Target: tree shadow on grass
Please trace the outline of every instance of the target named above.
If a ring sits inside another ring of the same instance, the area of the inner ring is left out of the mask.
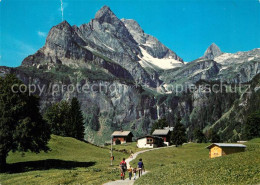
[[[73,169],[79,167],[84,167],[86,168],[95,165],[96,162],[85,162],[71,161],[67,161],[56,159],[48,159],[44,160],[32,161],[13,163],[14,164],[8,164],[7,167],[6,172],[9,173],[17,173],[31,171],[40,170],[59,169]]]

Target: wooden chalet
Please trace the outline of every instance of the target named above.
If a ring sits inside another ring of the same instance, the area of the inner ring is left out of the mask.
[[[120,145],[121,144],[129,142],[132,142],[133,135],[131,131],[114,131],[112,135],[112,140],[114,145],[116,144],[116,140],[119,140],[120,141]]]
[[[165,145],[169,146],[170,144],[170,129],[155,129],[153,133],[152,134],[153,136],[160,137],[163,139]]]
[[[137,147],[140,148],[156,148],[161,146],[160,143],[163,145],[163,139],[160,137],[148,135],[142,137],[139,137],[137,140]]]

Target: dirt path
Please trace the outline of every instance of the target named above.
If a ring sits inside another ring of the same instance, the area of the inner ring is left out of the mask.
[[[132,177],[132,180],[130,180],[127,178],[124,180],[119,180],[113,181],[103,184],[104,185],[133,185],[135,180],[134,181]],[[162,149],[163,148],[168,148],[166,147],[159,147],[161,148],[157,148],[149,149],[137,152],[132,155],[133,156],[126,159],[127,167],[128,169],[130,165],[130,162],[134,160],[134,158],[135,160],[137,156],[142,153],[154,150]],[[148,172],[149,171],[145,171],[144,173],[143,171],[143,175],[147,174]],[[138,172],[137,175],[137,179],[139,178],[138,176]],[[175,146],[173,145],[169,147]]]

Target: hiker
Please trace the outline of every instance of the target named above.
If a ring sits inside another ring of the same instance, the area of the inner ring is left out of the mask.
[[[133,152],[134,151],[130,150],[130,158],[133,158]]]
[[[131,180],[132,176],[133,169],[130,165],[128,170],[129,174],[129,180]]]
[[[121,179],[124,180],[125,176],[125,172],[127,169],[127,165],[125,161],[125,158],[123,158],[123,159],[120,163]]]
[[[138,164],[139,178],[141,174],[142,176],[142,172],[144,169],[144,165],[141,158],[140,157]]]
[[[137,169],[135,167],[133,170],[134,178],[135,181],[136,179],[136,175]]]

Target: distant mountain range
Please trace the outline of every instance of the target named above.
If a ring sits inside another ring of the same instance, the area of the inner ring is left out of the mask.
[[[251,83],[252,79],[258,82],[260,70],[260,48],[245,52],[225,53],[214,43],[206,50],[203,56],[191,62],[186,63],[173,51],[168,48],[153,36],[146,34],[137,22],[131,19],[118,19],[108,6],[104,6],[96,13],[95,18],[88,23],[80,26],[72,26],[65,21],[53,27],[48,34],[45,45],[34,54],[27,57],[22,61],[22,65],[16,68],[0,67],[0,75],[3,76],[8,73],[14,73],[26,84],[33,83],[37,85],[47,87],[51,84],[67,85],[72,84],[79,84],[81,89],[85,84],[92,85],[99,84],[113,86],[117,89],[124,87],[122,91],[111,90],[104,92],[92,89],[89,93],[79,92],[72,92],[67,89],[54,94],[50,90],[40,94],[40,89],[36,93],[41,95],[41,105],[42,113],[52,103],[77,97],[81,103],[86,122],[86,140],[99,144],[106,142],[113,130],[121,129],[131,129],[136,136],[148,133],[153,122],[165,116],[173,127],[175,123],[176,117],[180,117],[187,128],[190,139],[192,135],[192,131],[196,128],[204,129],[205,132],[216,124],[234,105],[237,100],[241,101],[241,92],[231,96],[212,94],[208,98],[203,93],[196,91],[178,95],[174,94],[171,88],[181,85],[193,84],[197,85],[221,81],[231,84],[246,83]],[[241,126],[236,130],[236,134],[231,134],[234,132],[223,133],[221,128],[216,128],[225,140],[230,140],[241,136]],[[213,105],[218,98],[228,102],[218,102],[218,106]],[[232,127],[223,128],[235,129],[238,124],[231,123]],[[203,111],[202,107],[207,108],[207,116]],[[257,103],[252,101],[250,105],[246,105],[247,109],[253,104]],[[236,122],[242,123],[246,119],[236,120]],[[255,91],[256,95],[259,96],[259,91]],[[245,89],[248,91],[253,89]]]

